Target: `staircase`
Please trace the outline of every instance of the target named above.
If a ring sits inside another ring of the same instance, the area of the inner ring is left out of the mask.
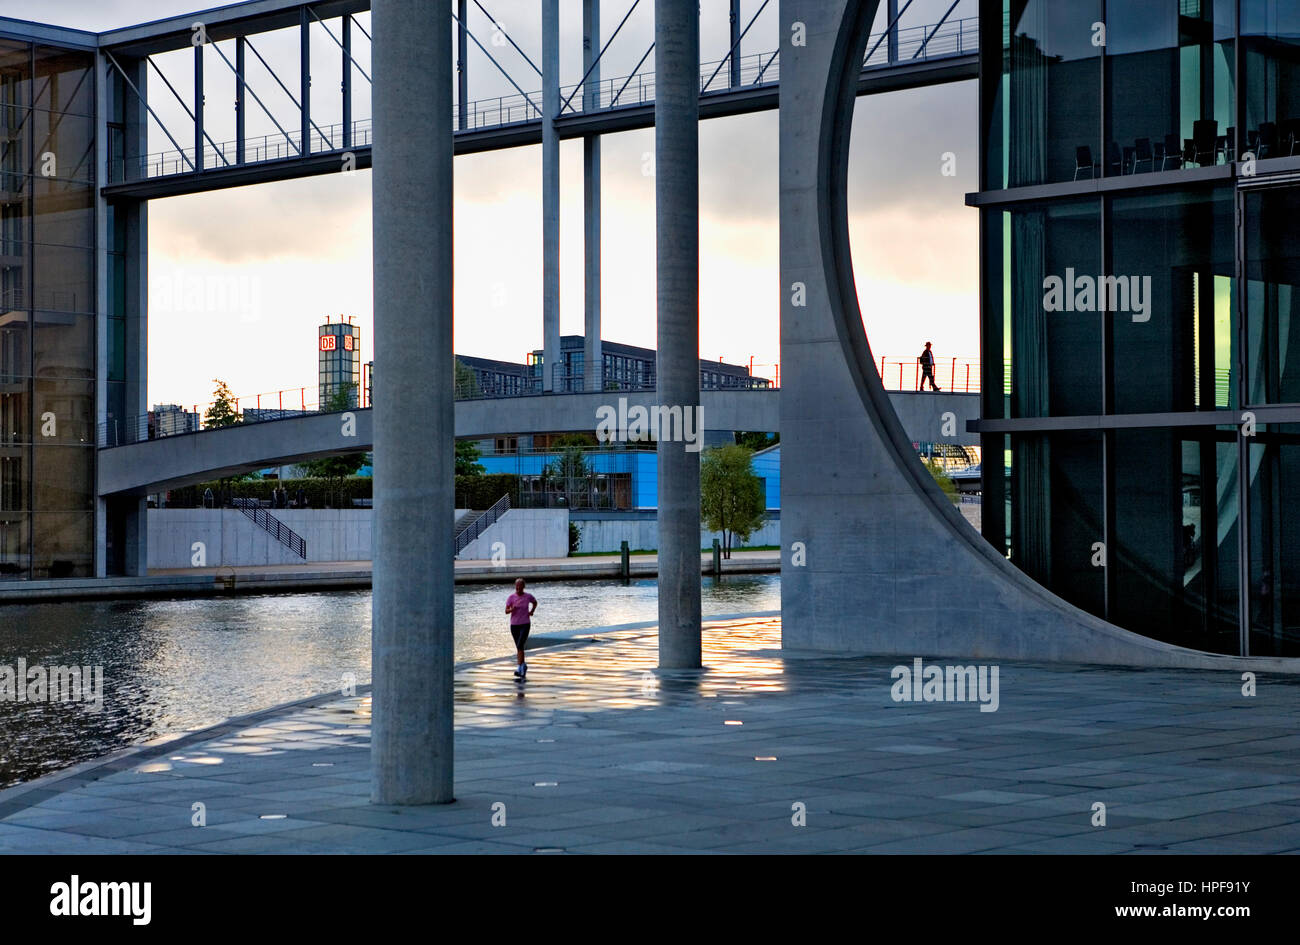
[[[505,512],[510,510],[510,499],[507,493],[487,510],[475,518],[457,534],[454,540],[454,556],[456,556],[500,518]]]
[[[470,510],[457,517],[454,524],[452,534],[453,539],[460,535],[463,530],[482,513],[478,511]]]
[[[264,530],[272,537],[305,561],[307,557],[305,540],[286,525],[261,506],[256,499],[236,498],[232,500],[235,506],[256,525]]]

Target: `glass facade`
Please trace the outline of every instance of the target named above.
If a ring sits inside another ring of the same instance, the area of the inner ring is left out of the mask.
[[[94,567],[96,312],[95,243],[95,86],[93,53],[0,39],[0,579],[38,579],[91,576]]]
[[[341,321],[336,323],[328,322],[318,327],[318,402],[320,410],[341,409],[359,406],[362,388],[361,383],[361,340],[359,327]]]
[[[982,434],[985,468],[983,533],[1011,562],[1073,604],[1134,632],[1188,647],[1229,654],[1300,656],[1300,541],[1288,498],[1300,484],[1300,310],[1300,292],[1300,185],[1300,5],[1284,0],[1137,0],[1125,3],[1064,0],[983,0],[980,22],[1003,24],[983,39],[981,242]],[[1266,408],[1268,423],[1247,423],[1247,412]],[[1002,470],[986,458],[1004,455]]]

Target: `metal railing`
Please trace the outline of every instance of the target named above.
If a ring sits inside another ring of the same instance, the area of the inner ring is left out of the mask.
[[[276,540],[305,561],[307,557],[306,540],[299,535],[261,506],[257,499],[235,497],[232,501],[233,505]]]
[[[207,170],[333,153],[342,155],[351,149],[372,144],[372,121],[368,118],[352,121],[350,144],[344,148],[342,122],[311,130],[304,151],[301,130],[246,138],[241,162],[236,141],[205,145],[197,151],[192,147],[112,160],[107,174],[111,184],[194,172],[199,166]],[[871,34],[863,62],[863,70],[881,69],[975,53],[978,49],[979,17],[967,17],[930,25],[896,28],[897,59],[889,59],[890,45],[884,32]],[[588,91],[583,83],[561,86],[562,115],[652,104],[655,96],[655,73],[638,71],[630,75],[602,80]],[[495,128],[541,119],[542,91],[482,98],[465,104],[465,129],[460,128],[462,105],[453,105],[451,120],[455,130],[469,132]],[[699,83],[701,94],[712,94],[770,85],[779,81],[779,50],[740,56],[740,84],[730,85],[730,69],[722,66],[726,59],[701,63]]]
[[[122,446],[173,436],[198,434],[229,427],[221,426],[183,427],[171,418],[177,415],[152,412],[143,415],[98,422],[95,442],[100,449]],[[322,410],[316,400],[305,397],[308,388],[294,388],[285,390],[235,398],[232,402],[237,419],[233,425],[245,425],[339,412]],[[516,389],[501,391],[490,385],[485,390],[478,382],[457,384],[454,396],[457,401],[553,395],[542,392],[540,378],[527,378]],[[653,379],[639,381],[607,379],[603,390],[610,393],[629,392],[652,392],[657,389]],[[583,393],[582,375],[557,379],[559,388],[554,394]],[[701,386],[701,391],[722,390],[776,390],[775,383],[769,387],[737,385],[724,385]],[[205,417],[212,404],[196,405],[184,412],[186,416]],[[361,406],[346,409],[368,409],[371,405],[363,393]],[[767,381],[763,378],[754,378],[755,382]],[[292,404],[293,398],[300,401],[298,405]]]
[[[935,380],[943,392],[964,393],[980,393],[980,359],[954,358],[935,358],[934,373]],[[877,364],[882,383],[886,390],[901,391],[921,390],[922,372],[918,357],[900,359],[881,357]]]
[[[511,508],[510,498],[509,494],[505,494],[486,511],[475,519],[455,537],[453,555],[457,556],[472,542],[479,537],[507,511]]]

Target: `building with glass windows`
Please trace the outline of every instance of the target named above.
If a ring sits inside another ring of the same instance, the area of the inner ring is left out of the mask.
[[[604,389],[644,390],[655,387],[656,350],[602,339],[602,349]],[[701,390],[730,389],[767,389],[773,385],[769,379],[753,376],[748,366],[700,359]],[[557,378],[557,391],[585,391],[585,338],[581,335],[567,335],[560,338],[561,373]],[[531,352],[528,362],[536,389],[541,390],[543,351],[538,349]]]
[[[0,579],[90,576],[94,568],[95,533],[96,311],[96,161],[94,52],[90,50],[62,47],[48,42],[0,38]]]
[[[318,402],[321,410],[330,409],[340,396],[346,396],[348,406],[359,407],[362,394],[361,347],[360,327],[352,323],[351,318],[340,317],[338,322],[328,320],[318,327]]]
[[[1300,61],[1300,4],[1289,0],[981,0],[981,190],[968,199],[981,213],[983,533],[1016,566],[1066,600],[1121,627],[1174,644],[1225,654],[1300,656]]]

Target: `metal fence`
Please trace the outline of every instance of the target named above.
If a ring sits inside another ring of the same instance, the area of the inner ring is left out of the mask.
[[[352,121],[349,140],[345,146],[343,122],[310,129],[304,149],[301,130],[287,130],[244,139],[242,155],[238,141],[205,142],[199,147],[172,149],[134,157],[120,157],[109,160],[108,183],[140,180],[212,169],[304,157],[314,154],[345,153],[349,148],[368,147],[372,142],[371,118]],[[871,35],[863,62],[864,71],[978,52],[978,17],[966,17],[933,24],[895,28],[897,57],[890,59],[890,43],[886,31]],[[601,80],[588,90],[582,83],[560,87],[563,114],[652,104],[655,97],[655,72],[639,70],[629,75]],[[541,119],[542,91],[488,97],[453,106],[451,118],[454,130],[472,131],[501,127]],[[701,63],[699,82],[701,95],[762,86],[779,81],[779,50],[739,56],[740,83],[732,87],[729,58]],[[115,140],[113,150],[120,154],[122,141]]]

